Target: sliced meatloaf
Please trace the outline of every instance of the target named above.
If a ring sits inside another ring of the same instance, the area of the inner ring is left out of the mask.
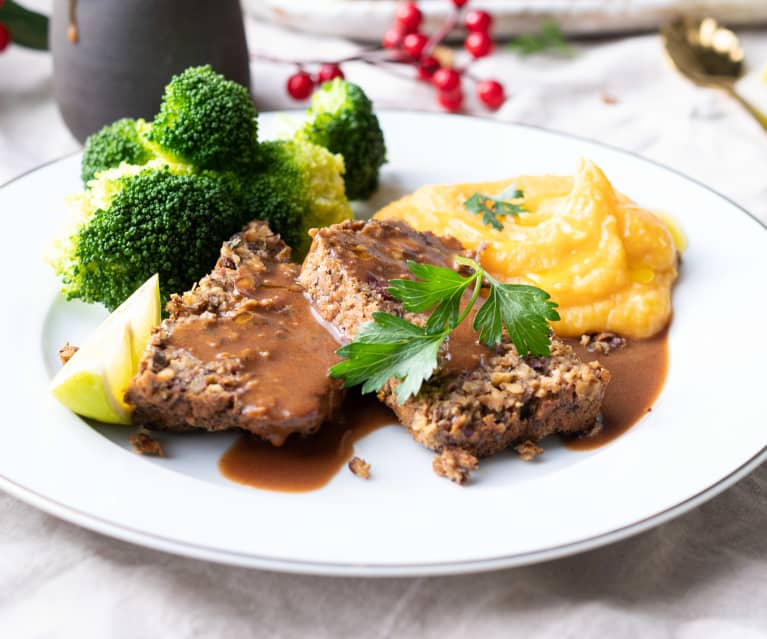
[[[438,369],[417,395],[398,405],[394,392],[398,382],[391,379],[378,395],[392,409],[417,441],[440,454],[434,462],[435,471],[461,483],[480,457],[489,456],[522,441],[536,442],[553,433],[574,433],[594,429],[610,373],[597,363],[583,363],[566,343],[553,338],[550,357],[521,357],[507,337],[493,350],[478,344],[468,320],[461,325],[441,351]],[[426,316],[407,312],[385,291],[390,278],[411,277],[406,262],[410,260],[454,268],[454,256],[464,251],[458,240],[417,232],[402,221],[371,220],[367,222],[350,221],[316,231],[299,279],[321,317],[335,327],[343,340],[352,341],[360,325],[371,320],[373,312],[382,311],[403,316],[410,321],[423,325]]]
[[[323,325],[315,320],[310,304],[296,280],[300,266],[289,262],[290,250],[265,222],[254,222],[224,244],[215,269],[190,291],[173,297],[168,304],[169,317],[155,330],[125,399],[134,407],[133,421],[138,425],[165,430],[207,430],[244,429],[280,446],[291,433],[310,434],[332,415],[342,402],[343,392],[338,381],[327,378],[327,369],[339,360],[334,352],[339,345]]]

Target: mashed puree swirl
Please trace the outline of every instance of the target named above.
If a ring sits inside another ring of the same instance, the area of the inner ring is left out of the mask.
[[[671,315],[671,288],[676,278],[679,253],[670,229],[662,219],[616,191],[599,167],[589,160],[581,160],[574,176],[525,176],[485,183],[425,186],[380,210],[374,217],[403,219],[418,230],[454,236],[472,250],[486,244],[480,255],[481,265],[502,281],[531,284],[546,290],[559,305],[561,320],[554,325],[555,332],[562,337],[575,337],[588,332],[610,331],[634,338],[648,338],[666,327]],[[494,197],[511,186],[524,192],[524,212],[515,217],[499,217],[504,229],[495,230],[465,208],[464,202],[476,192]]]

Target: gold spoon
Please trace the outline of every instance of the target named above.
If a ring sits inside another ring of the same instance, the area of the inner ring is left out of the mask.
[[[722,90],[743,106],[760,124],[767,132],[767,117],[742,97],[735,89],[735,83],[744,73],[744,55],[743,50],[735,33],[723,27],[713,18],[696,19],[682,16],[663,26],[661,32],[668,57],[680,73],[699,86]]]

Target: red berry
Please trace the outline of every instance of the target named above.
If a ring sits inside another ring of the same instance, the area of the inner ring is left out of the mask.
[[[460,89],[448,92],[439,91],[437,96],[438,102],[446,111],[452,112],[456,112],[461,109],[463,102],[463,94]]]
[[[385,33],[382,40],[382,45],[388,49],[395,49],[401,46],[404,34],[398,27],[390,27]]]
[[[452,0],[453,5],[458,8],[462,8],[463,7],[467,4],[469,0]]]
[[[440,64],[438,60],[432,56],[426,56],[420,59],[418,67],[418,75],[421,80],[428,81],[432,79],[435,74],[440,70]]]
[[[5,25],[6,24],[0,23],[0,52],[4,51],[10,43],[11,39],[9,31]],[[1,4],[2,0],[0,0]]]
[[[317,83],[320,84],[331,81],[336,78],[343,78],[345,77],[341,69],[337,64],[331,63],[326,63],[321,65],[316,77]]]
[[[303,71],[298,71],[289,77],[287,83],[287,90],[290,96],[296,100],[303,100],[309,97],[312,92],[314,84],[310,75]]]
[[[486,11],[476,10],[472,10],[467,13],[464,19],[464,24],[467,30],[471,32],[475,32],[488,33],[492,25],[492,17]]]
[[[471,32],[466,38],[464,44],[465,49],[475,58],[480,58],[488,55],[493,50],[493,43],[492,39],[487,33],[481,32]]]
[[[402,42],[403,49],[413,58],[420,58],[427,43],[428,39],[424,34],[416,33],[406,34]]]
[[[460,87],[461,79],[460,74],[455,69],[449,68],[442,68],[435,73],[432,82],[436,88],[443,92],[450,92],[454,91]]]
[[[503,86],[498,81],[487,79],[479,82],[476,88],[477,96],[490,110],[496,110],[503,104],[506,99]]]
[[[396,9],[395,14],[395,21],[403,33],[413,33],[417,31],[422,19],[422,14],[415,2],[410,1],[399,5]]]

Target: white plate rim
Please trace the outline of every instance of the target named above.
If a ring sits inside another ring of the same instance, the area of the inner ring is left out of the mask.
[[[578,541],[532,551],[471,560],[442,561],[435,563],[378,564],[374,562],[342,563],[269,557],[214,548],[190,542],[183,542],[116,523],[82,511],[45,496],[0,474],[0,489],[17,498],[47,513],[90,530],[124,541],[161,551],[212,562],[292,573],[332,576],[398,577],[459,574],[489,571],[547,561],[594,549],[631,537],[675,518],[706,502],[741,480],[767,460],[767,445],[737,468],[685,500],[636,522]],[[767,225],[733,200],[700,181],[674,168],[631,151],[590,138],[554,130],[540,126],[493,120],[495,124],[507,127],[539,131],[554,136],[595,145],[654,166],[694,184],[743,213],[766,232]],[[75,151],[36,166],[0,184],[1,189],[45,168],[68,159],[80,152]],[[404,109],[387,109],[382,112],[440,115],[433,112]],[[488,123],[486,118],[461,114],[457,117]]]
[[[195,559],[230,565],[297,574],[307,574],[337,577],[410,577],[433,576],[486,572],[549,561],[602,547],[634,536],[678,517],[711,499],[747,476],[767,459],[767,447],[729,475],[686,500],[657,514],[627,526],[576,542],[530,552],[475,560],[432,563],[385,564],[365,563],[348,564],[267,557],[232,551],[225,551],[187,542],[182,542],[125,526],[80,511],[49,498],[0,475],[0,489],[49,514],[92,531],[134,544]]]

